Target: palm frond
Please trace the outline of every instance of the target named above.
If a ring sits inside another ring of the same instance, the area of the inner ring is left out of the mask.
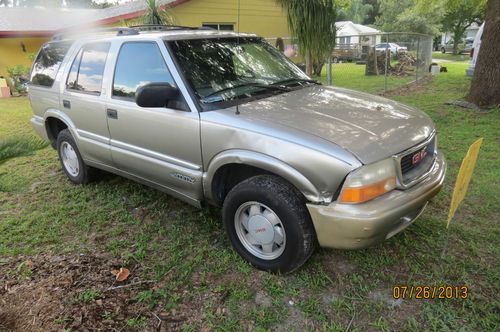
[[[0,140],[0,165],[9,159],[17,157],[29,155],[33,153],[37,150],[44,148],[48,145],[46,142],[42,141],[36,137],[32,136],[28,137],[16,137],[3,140]]]
[[[286,10],[288,23],[290,30],[298,42],[301,54],[305,56],[308,51],[314,59],[322,58],[332,50],[335,44],[336,33],[335,22],[337,15],[337,10],[334,0],[276,0]]]
[[[146,0],[147,9],[146,13],[143,17],[143,24],[166,25],[175,23],[173,17],[167,9],[162,8],[157,4],[156,0]]]

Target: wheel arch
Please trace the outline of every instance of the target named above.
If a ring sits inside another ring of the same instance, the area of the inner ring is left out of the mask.
[[[230,179],[229,187],[226,182],[228,174],[237,169],[241,175],[235,179],[243,180],[254,175],[265,174],[272,174],[280,177],[292,184],[308,201],[319,203],[325,200],[321,195],[320,191],[302,174],[291,166],[271,156],[256,152],[245,150],[226,150],[216,156],[211,160],[207,169],[203,176],[204,192],[206,198],[211,202],[220,205],[229,191],[236,183],[231,182],[238,182]]]
[[[65,129],[69,130],[74,138],[77,145],[78,145],[77,136],[76,130],[74,124],[68,116],[64,113],[58,110],[54,109],[48,109],[44,115],[44,119],[45,129],[47,133],[47,136],[51,144],[54,148],[57,140],[57,136],[59,132]]]

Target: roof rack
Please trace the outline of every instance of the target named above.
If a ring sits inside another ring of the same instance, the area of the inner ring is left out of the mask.
[[[112,32],[116,32],[116,36],[129,35],[138,35],[139,31],[130,27],[110,27],[108,28],[97,28],[87,29],[79,31],[68,31],[59,33],[53,36],[52,39],[54,41],[59,41],[64,39],[65,37],[79,35],[89,33]]]
[[[77,31],[75,30],[68,30],[57,34],[52,37],[52,41],[60,41],[67,38],[71,36],[78,36],[83,34],[94,33],[103,33],[116,32],[116,36],[137,35],[141,32],[148,31],[159,31],[182,30],[214,30],[213,28],[207,27],[194,27],[175,25],[144,24],[142,25],[137,25],[126,27],[119,27],[97,28],[85,29]]]
[[[132,28],[138,31],[160,31],[179,30],[212,30],[212,28],[206,27],[192,27],[188,26],[172,25],[150,24],[141,24],[143,25],[138,25],[130,26],[130,28]]]

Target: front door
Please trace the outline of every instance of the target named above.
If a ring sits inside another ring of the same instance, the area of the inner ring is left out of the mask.
[[[167,66],[165,59],[168,55],[164,46],[154,41],[141,41],[139,42],[125,42],[119,46],[114,72],[114,78],[111,88],[111,95],[107,103],[108,126],[111,138],[111,152],[114,163],[121,170],[165,188],[182,198],[198,200],[202,198],[202,170],[199,115],[197,111],[191,111],[183,98],[170,104],[166,107],[156,108],[141,108],[135,102],[135,94],[137,87],[149,82],[163,82],[177,86]],[[164,49],[162,54],[161,45]]]

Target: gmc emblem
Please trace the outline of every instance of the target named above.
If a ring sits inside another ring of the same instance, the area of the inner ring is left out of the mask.
[[[416,153],[412,156],[412,165],[415,165],[419,163],[426,157],[427,153],[426,148],[425,148],[420,151]]]

